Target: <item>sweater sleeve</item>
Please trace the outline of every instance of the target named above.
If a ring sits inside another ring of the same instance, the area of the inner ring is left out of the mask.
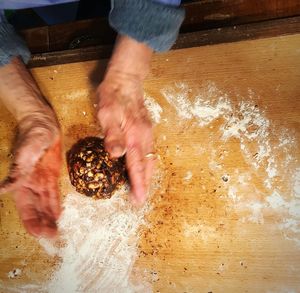
[[[185,14],[184,9],[178,7],[174,5],[166,4],[161,1],[143,0],[111,0],[112,4],[112,8],[109,17],[110,25],[120,34],[127,35],[138,41],[146,44],[156,51],[168,51],[176,41],[180,27],[184,19]]]
[[[17,34],[12,25],[7,22],[4,16],[3,11],[0,10],[0,67],[8,64],[13,57],[20,56],[25,64],[27,64],[31,56],[30,52],[22,38]]]

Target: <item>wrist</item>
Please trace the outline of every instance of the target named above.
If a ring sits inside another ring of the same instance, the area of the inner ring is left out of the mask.
[[[22,61],[18,58],[13,58],[10,63],[0,68],[0,97],[3,103],[16,119],[18,122],[25,118],[35,114],[39,112],[47,113],[50,117],[51,115],[56,116],[46,100],[43,96],[34,80]]]
[[[106,72],[106,76],[109,76],[117,74],[141,81],[145,79],[149,71],[150,67],[151,58],[153,53],[152,49],[146,45],[135,40],[127,36],[119,35],[117,39],[113,54],[111,58]]]
[[[23,108],[17,112],[17,116],[16,114],[15,117],[18,123],[23,123],[21,122],[25,120],[32,121],[46,121],[44,122],[52,126],[54,126],[59,128],[59,124],[56,115],[54,111],[49,105],[41,103],[38,101],[45,99],[41,96],[38,100],[31,97],[30,96],[27,100],[32,99],[32,100],[28,106],[26,108],[26,103]]]
[[[53,134],[57,132],[57,133],[60,132],[60,127],[56,116],[53,110],[51,108],[46,110],[44,109],[36,109],[35,111],[31,111],[28,115],[23,115],[22,118],[18,119],[18,123],[19,127],[26,130],[31,129],[36,127],[46,129],[50,129]]]
[[[20,105],[14,109],[14,113],[15,119],[19,122],[25,119],[31,120],[32,119],[36,119],[39,117],[47,117],[48,121],[51,122],[55,122],[57,125],[57,118],[55,113],[53,109],[49,103],[44,96],[40,93],[39,94],[33,95],[25,95],[20,97]]]

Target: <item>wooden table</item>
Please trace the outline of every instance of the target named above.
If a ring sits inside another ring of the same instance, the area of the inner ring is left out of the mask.
[[[153,113],[156,148],[159,155],[156,180],[151,201],[152,209],[145,215],[149,225],[141,230],[137,259],[134,267],[144,272],[143,279],[151,283],[152,292],[300,292],[300,201],[299,194],[300,168],[300,34],[290,36],[172,51],[164,54],[157,54],[153,59],[151,72],[145,83],[145,92]],[[51,102],[57,113],[63,130],[65,150],[69,148],[78,138],[99,133],[99,128],[93,116],[95,99],[94,94],[95,87],[103,76],[105,62],[93,61],[33,69],[32,72],[43,92]],[[46,282],[60,260],[47,254],[35,239],[27,235],[20,223],[12,201],[9,195],[4,195],[0,202],[0,287],[3,292],[17,292],[11,289],[22,285]],[[15,122],[2,105],[0,109],[1,124],[0,159],[0,175],[3,179],[8,169],[11,142],[14,134]],[[61,183],[62,196],[72,191],[64,166]],[[9,280],[7,273],[15,268],[22,268],[22,275]],[[36,291],[27,287],[24,292]]]

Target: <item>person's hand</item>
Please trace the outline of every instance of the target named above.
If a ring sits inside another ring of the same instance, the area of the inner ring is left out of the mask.
[[[131,199],[134,204],[139,205],[143,204],[147,197],[147,193],[153,171],[155,161],[152,155],[153,151],[153,142],[152,125],[144,104],[143,87],[143,81],[148,71],[152,50],[145,45],[137,42],[127,37],[121,36],[118,41],[103,81],[98,88],[97,94],[99,99],[97,116],[105,136],[105,147],[112,157],[119,157],[126,154],[126,164],[129,176],[131,188]]]
[[[7,178],[0,185],[0,194],[7,192],[12,191],[14,196],[15,202],[22,221],[28,232],[35,236],[42,236],[51,237],[55,235],[57,231],[56,222],[60,214],[60,207],[58,191],[58,180],[61,164],[61,138],[59,126],[56,116],[52,108],[42,94],[32,76],[20,58],[16,57],[11,59],[10,63],[4,66],[0,67],[0,99],[15,118],[18,124],[18,133],[15,141],[13,145],[13,162]]]
[[[37,113],[24,118],[19,123],[18,132],[13,151],[14,156],[9,175],[0,185],[0,194],[6,192],[12,191],[17,209],[21,219],[27,231],[36,237],[40,236],[51,237],[55,236],[57,232],[56,222],[60,215],[60,206],[58,188],[58,180],[62,160],[61,155],[61,137],[55,118],[49,109],[49,114],[44,112]]]
[[[132,201],[136,204],[142,204],[146,199],[146,195],[152,174],[154,165],[154,159],[146,155],[153,152],[153,145],[152,126],[146,109],[144,105],[142,86],[137,80],[133,80],[129,77],[125,75],[121,76],[116,72],[115,75],[105,79],[100,86],[98,90],[99,98],[99,104],[98,117],[105,136],[105,147],[112,157],[120,157],[126,153],[126,165],[130,179],[132,195]]]

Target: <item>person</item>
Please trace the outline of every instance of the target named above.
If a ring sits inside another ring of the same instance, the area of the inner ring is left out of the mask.
[[[179,7],[181,0],[112,0],[108,23],[119,33],[103,80],[97,89],[98,104],[97,117],[105,135],[105,147],[112,157],[119,157],[126,154],[126,164],[129,175],[131,188],[131,199],[134,204],[139,205],[144,203],[154,166],[152,128],[143,99],[143,82],[148,72],[153,51],[159,52],[168,50],[176,40],[180,26],[184,18],[184,10]],[[61,147],[61,135],[59,123],[53,109],[38,87],[31,74],[25,67],[30,58],[30,53],[25,44],[5,18],[2,9],[11,9],[24,8],[71,2],[71,0],[26,0],[12,1],[6,0],[0,2],[0,97],[3,103],[16,119],[18,124],[18,130],[14,146],[14,156],[10,171],[7,177],[0,185],[0,193],[12,192],[18,212],[25,228],[31,234],[35,236],[54,237],[57,233],[57,227],[56,223],[61,213],[58,188],[58,181],[62,160]]]

